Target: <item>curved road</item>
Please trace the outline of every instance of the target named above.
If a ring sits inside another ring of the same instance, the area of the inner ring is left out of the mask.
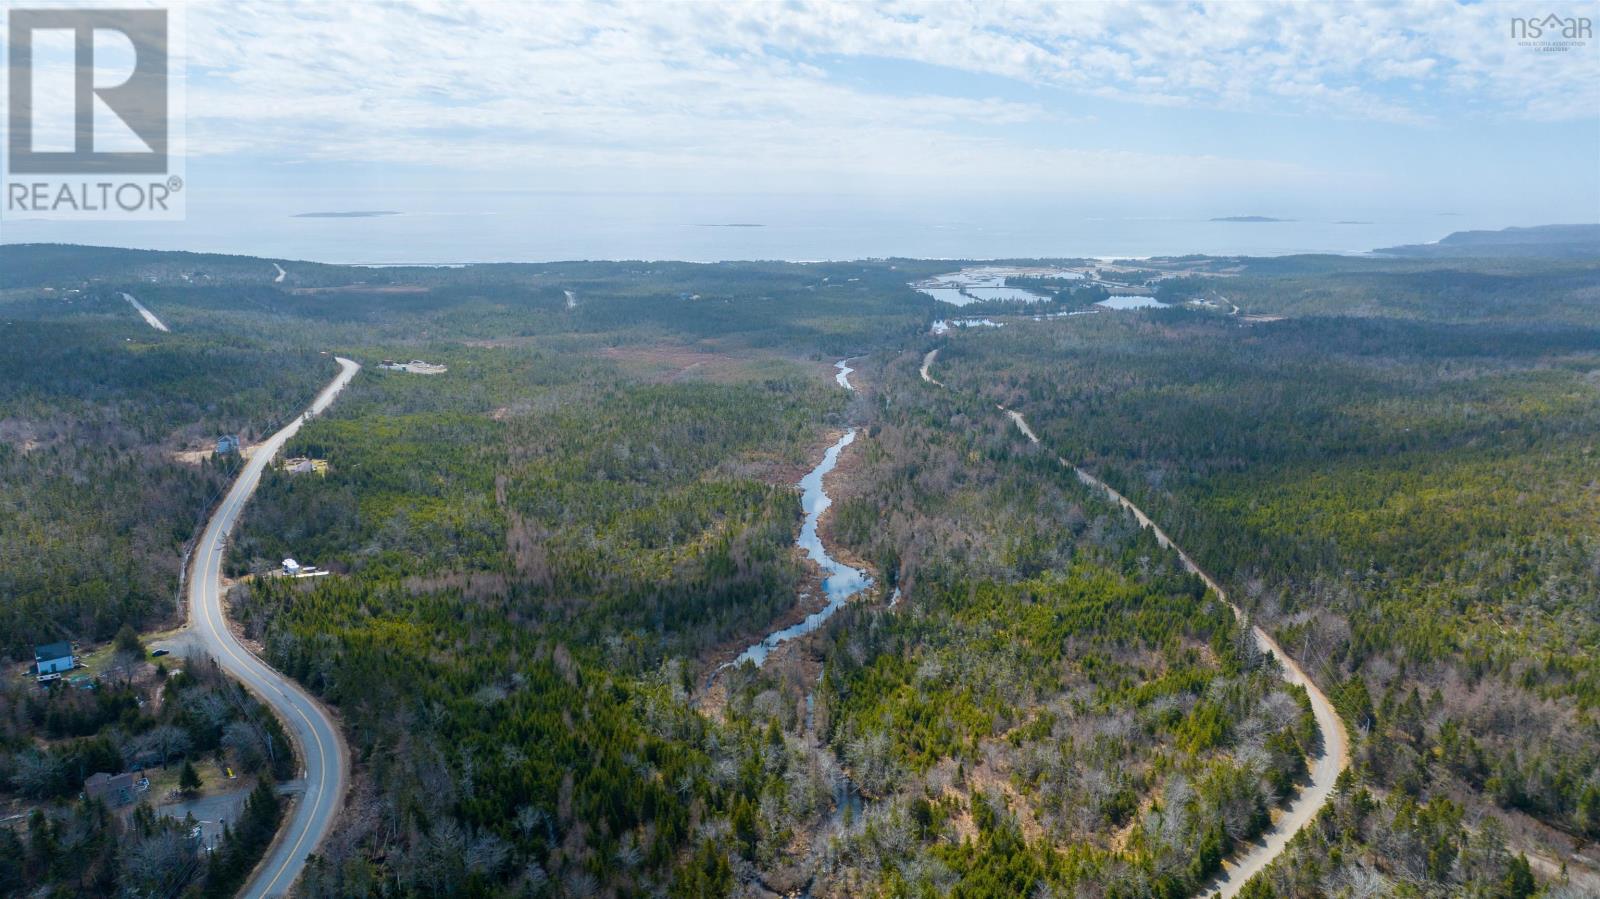
[[[336,356],[341,371],[317,397],[307,411],[258,446],[206,526],[195,551],[189,578],[189,624],[199,644],[229,672],[272,708],[291,735],[302,760],[305,789],[292,814],[238,896],[252,898],[286,895],[302,871],[307,856],[315,851],[329,831],[343,802],[348,782],[348,754],[338,728],[325,708],[294,682],[269,667],[242,644],[229,629],[222,607],[221,568],[226,539],[260,480],[263,470],[307,419],[325,410],[359,370],[357,362]]]
[[[931,373],[931,367],[939,351],[938,348],[928,351],[923,360],[920,369],[920,375],[924,381],[938,386],[943,387],[943,383],[934,378]]]
[[[1283,668],[1285,680],[1306,689],[1323,743],[1320,755],[1312,760],[1310,784],[1301,789],[1268,830],[1242,853],[1224,861],[1224,870],[1202,891],[1204,896],[1234,897],[1254,875],[1262,870],[1285,849],[1293,836],[1310,823],[1332,794],[1339,774],[1348,764],[1348,735],[1343,722],[1324,693],[1270,635],[1257,625],[1251,631],[1258,646],[1277,660]],[[1237,619],[1244,620],[1243,610],[1229,600],[1223,588],[1136,505],[1111,486],[1057,455],[1057,462],[1072,471],[1083,484],[1107,496],[1135,517],[1139,524],[1153,533],[1159,544],[1176,552],[1185,568],[1200,577],[1232,611]],[[1039,439],[1019,412],[1000,407],[1030,442],[1040,444]],[[942,386],[930,373],[937,349],[926,354],[919,372],[924,381]]]

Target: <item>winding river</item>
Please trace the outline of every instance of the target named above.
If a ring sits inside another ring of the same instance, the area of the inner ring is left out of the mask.
[[[853,597],[869,587],[873,582],[866,572],[840,562],[829,554],[818,533],[818,525],[822,516],[833,503],[824,491],[824,477],[836,468],[841,452],[854,441],[857,431],[852,427],[827,449],[820,463],[797,483],[802,492],[803,525],[796,543],[823,572],[821,588],[826,599],[826,605],[799,622],[772,632],[740,653],[734,660],[719,667],[717,671],[749,661],[760,667],[778,646],[815,631]],[[855,391],[848,377],[852,370],[844,359],[835,364],[837,383],[846,390]]]

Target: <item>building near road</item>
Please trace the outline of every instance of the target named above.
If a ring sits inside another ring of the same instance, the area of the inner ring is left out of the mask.
[[[326,576],[329,572],[312,565],[304,565],[291,558],[286,558],[283,562],[283,574],[288,577],[297,578],[304,578]]]
[[[100,772],[92,775],[84,781],[84,794],[89,799],[99,799],[113,808],[133,804],[137,793],[149,788],[148,780],[141,774],[127,772],[115,775]]]
[[[62,641],[54,643],[36,646],[35,657],[37,680],[42,683],[59,679],[64,673],[69,672],[76,666],[70,643]]]
[[[446,366],[427,362],[420,360],[412,360],[408,362],[401,362],[385,359],[378,365],[381,369],[421,374],[442,374],[448,370]]]
[[[240,442],[237,435],[225,435],[217,439],[215,454],[222,455],[233,453],[239,453],[241,448]]]
[[[296,457],[283,460],[281,464],[282,470],[288,474],[302,474],[313,473],[325,475],[328,469],[328,464],[326,460],[303,457]]]

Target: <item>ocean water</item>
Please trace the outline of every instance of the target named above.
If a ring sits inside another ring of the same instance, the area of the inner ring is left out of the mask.
[[[208,189],[203,181],[191,181],[186,222],[126,224],[0,221],[0,242],[62,242],[230,253],[341,263],[452,263],[597,259],[665,259],[700,261],[765,259],[807,261],[895,256],[962,259],[1132,257],[1197,253],[1267,255],[1312,252],[1352,253],[1395,244],[1429,242],[1457,230],[1533,223],[1427,211],[1379,215],[1351,209],[1281,215],[1292,222],[1217,222],[1210,217],[1256,213],[1252,209],[1168,210],[1099,208],[1032,197],[836,195],[390,191],[248,191]],[[369,217],[303,217],[305,213],[389,210],[400,214]]]

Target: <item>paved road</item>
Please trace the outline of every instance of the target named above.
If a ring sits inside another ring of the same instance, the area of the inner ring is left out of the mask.
[[[289,679],[275,671],[244,647],[229,629],[222,609],[221,566],[227,537],[260,480],[264,468],[307,419],[325,410],[360,368],[354,361],[336,356],[341,372],[316,398],[309,410],[258,446],[206,526],[195,550],[189,582],[189,624],[201,647],[274,710],[294,740],[302,763],[305,791],[287,823],[239,895],[251,899],[287,894],[303,869],[306,857],[317,849],[340,811],[348,783],[348,753],[335,723],[320,703]]]
[[[250,781],[246,780],[222,791],[201,797],[160,804],[155,809],[157,815],[181,821],[188,815],[192,814],[200,827],[202,845],[208,849],[216,847],[219,843],[225,826],[237,823],[242,809],[253,787]]]
[[[129,293],[124,292],[120,295],[136,309],[136,310],[151,327],[162,332],[170,332],[169,328],[144,305]]]
[[[1285,849],[1293,836],[1310,823],[1332,794],[1339,774],[1348,764],[1348,733],[1328,698],[1271,636],[1258,626],[1252,626],[1252,634],[1259,647],[1276,658],[1283,668],[1286,680],[1307,690],[1323,744],[1321,754],[1312,761],[1310,784],[1301,789],[1267,831],[1240,854],[1225,861],[1224,871],[1201,892],[1204,897],[1219,895],[1225,899],[1236,896],[1248,880],[1263,869]],[[1186,569],[1200,577],[1241,621],[1244,612],[1229,600],[1223,588],[1134,503],[1099,479],[1057,455],[1057,462],[1072,471],[1083,484],[1104,494],[1134,516],[1141,526],[1151,531],[1161,545],[1175,551]],[[1040,440],[1020,413],[1000,407],[1030,442],[1040,444]],[[925,356],[920,372],[926,382],[939,384],[930,371],[937,353],[936,349]]]

